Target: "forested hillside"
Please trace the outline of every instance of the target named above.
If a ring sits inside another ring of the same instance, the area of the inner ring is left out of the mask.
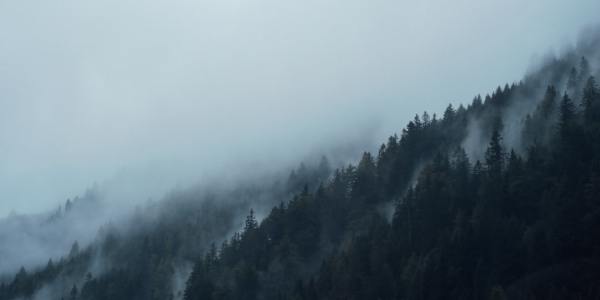
[[[331,171],[326,158],[312,166],[303,166],[286,178],[259,185],[247,184],[222,192],[189,191],[169,196],[132,216],[127,224],[106,224],[91,245],[81,249],[75,244],[70,254],[37,270],[22,270],[1,281],[0,299],[389,299],[600,299],[600,89],[597,83],[600,39],[589,37],[574,50],[544,63],[517,83],[497,88],[491,95],[476,96],[469,105],[448,106],[441,116],[425,113],[417,115],[400,133],[389,138],[376,154],[365,152],[358,163]],[[240,211],[248,216],[239,220]]]

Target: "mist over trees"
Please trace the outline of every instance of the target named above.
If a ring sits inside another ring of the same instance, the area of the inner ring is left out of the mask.
[[[518,83],[503,85],[487,96],[476,96],[469,105],[448,106],[441,116],[425,112],[414,117],[399,134],[390,136],[376,153],[363,152],[359,162],[334,169],[326,157],[312,164],[302,164],[285,177],[258,183],[252,180],[224,189],[189,190],[170,194],[165,199],[139,208],[124,223],[106,224],[85,248],[75,241],[63,258],[48,261],[46,265],[6,274],[0,281],[0,299],[420,299],[600,299],[600,105],[600,88],[597,84],[600,40],[596,35],[581,42],[578,49],[548,61]],[[77,203],[68,202],[64,210],[76,209]],[[62,217],[58,214],[49,221]]]

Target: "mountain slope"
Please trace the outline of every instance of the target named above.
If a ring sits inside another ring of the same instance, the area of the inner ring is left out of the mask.
[[[469,106],[448,107],[442,116],[418,114],[399,135],[390,137],[376,156],[364,152],[358,164],[336,169],[331,175],[326,162],[310,168],[302,167],[288,179],[258,185],[248,184],[217,192],[190,191],[172,196],[135,214],[127,224],[107,225],[89,247],[74,249],[60,261],[29,273],[25,269],[0,284],[0,299],[248,299],[581,299],[600,298],[600,197],[600,91],[593,77],[598,75],[600,39],[589,37],[573,52],[549,61],[518,83],[501,87],[486,97],[477,96]],[[235,220],[241,212],[251,211],[245,220]],[[265,216],[259,223],[252,207]],[[243,221],[241,232],[236,224]]]
[[[313,193],[306,190],[286,204],[279,205],[259,226],[249,215],[243,234],[235,236],[218,251],[209,252],[197,262],[187,285],[185,299],[554,299],[595,299],[599,297],[600,259],[600,202],[597,197],[600,186],[600,93],[587,59],[578,55],[570,55],[547,65],[518,84],[498,89],[483,101],[478,96],[469,107],[455,110],[449,107],[441,120],[424,115],[409,123],[399,139],[393,137],[381,148],[377,159],[365,152],[358,166],[339,170],[332,179]],[[474,160],[460,147],[473,131],[472,124],[476,124],[476,134],[487,138],[487,144],[479,149],[469,149]],[[380,209],[389,201],[395,201],[394,214],[390,224]],[[524,124],[517,129],[506,122],[519,117]],[[417,183],[411,186],[411,172],[419,172]],[[564,65],[573,65],[569,72],[563,72]],[[508,137],[509,143],[503,142],[503,135],[519,135]]]

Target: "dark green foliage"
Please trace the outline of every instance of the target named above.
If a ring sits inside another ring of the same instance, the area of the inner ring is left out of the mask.
[[[312,194],[306,189],[286,205],[279,205],[257,228],[255,234],[243,233],[227,244],[209,278],[212,285],[223,291],[224,299],[234,299],[246,289],[239,279],[240,270],[248,274],[248,296],[269,299],[504,299],[595,298],[600,296],[599,282],[600,247],[597,241],[600,230],[600,202],[595,198],[600,180],[594,162],[600,158],[600,153],[586,150],[586,145],[598,143],[598,138],[582,122],[596,122],[596,118],[582,115],[566,93],[560,104],[556,104],[557,90],[550,85],[526,125],[522,135],[540,135],[539,141],[524,141],[528,150],[520,154],[504,145],[499,111],[510,105],[511,94],[527,88],[523,85],[500,88],[482,104],[477,97],[468,109],[447,107],[441,122],[425,114],[409,122],[401,137],[392,136],[380,149],[376,160],[368,153],[364,153],[357,167],[348,167],[336,171],[334,177]],[[481,122],[490,132],[484,163],[470,161],[464,150],[457,146],[464,137],[468,115],[486,118]],[[264,247],[252,247],[260,258],[258,263],[246,259],[243,249],[236,248],[238,259],[224,258],[239,238],[242,243],[257,236]],[[388,203],[397,199],[391,224],[377,211],[382,203]],[[583,93],[585,99],[594,99],[596,91],[592,80]],[[413,187],[410,180],[420,161],[425,162]],[[595,100],[584,100],[586,111]],[[247,270],[252,265],[254,274]]]
[[[586,83],[585,87],[583,91],[583,95],[584,115],[586,124],[591,124],[599,122],[600,118],[600,91],[598,86],[594,77],[589,77]]]
[[[554,130],[554,121],[557,117],[558,113],[557,100],[557,92],[554,86],[548,86],[543,98],[533,113],[526,116],[523,131],[524,147],[530,147],[536,144],[539,144],[547,146],[553,136]]]

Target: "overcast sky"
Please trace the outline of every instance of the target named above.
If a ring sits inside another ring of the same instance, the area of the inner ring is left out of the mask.
[[[79,193],[95,182],[102,184],[120,182],[131,190],[143,190],[142,196],[159,196],[169,186],[190,184],[207,173],[248,174],[271,160],[276,165],[302,159],[305,155],[340,145],[378,142],[401,127],[418,111],[441,112],[448,103],[469,102],[475,94],[488,92],[499,84],[519,80],[534,57],[557,51],[574,41],[580,30],[598,20],[600,1],[514,0],[507,1],[301,0],[144,0],[65,1],[0,0],[0,217],[13,209],[21,213],[43,211]]]

